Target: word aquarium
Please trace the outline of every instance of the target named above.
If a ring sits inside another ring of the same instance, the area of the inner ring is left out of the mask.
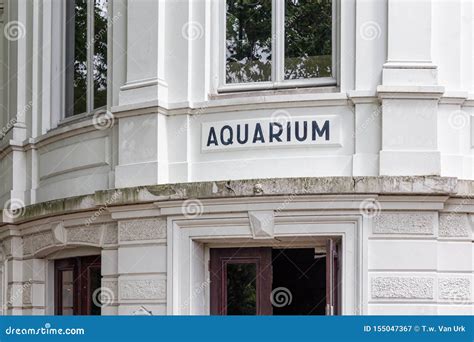
[[[316,118],[312,117],[298,117],[287,120],[258,119],[225,121],[202,124],[202,150],[215,150],[233,148],[262,147],[267,147],[289,145],[340,145],[340,130],[339,117],[335,116],[320,116]]]

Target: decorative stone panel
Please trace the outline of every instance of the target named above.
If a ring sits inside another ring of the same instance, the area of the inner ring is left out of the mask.
[[[118,298],[118,282],[117,280],[109,279],[102,279],[101,288],[102,288],[102,292],[106,293],[102,295],[106,301],[106,303],[108,299],[111,302],[116,301]]]
[[[6,299],[7,297],[7,303],[6,303],[8,307],[12,307],[13,305],[13,299],[14,299],[12,294],[13,292],[13,287],[10,283],[7,287],[7,294]]]
[[[371,287],[372,298],[377,299],[434,299],[434,278],[426,277],[399,277],[391,276],[389,277],[376,277],[372,278]]]
[[[32,303],[32,284],[28,282],[29,283],[24,283],[22,289],[22,296],[23,304],[26,305],[31,305]]]
[[[117,244],[118,242],[118,236],[117,225],[114,223],[110,223],[105,226],[104,239],[103,243],[106,244]]]
[[[12,254],[12,240],[11,238],[9,239],[5,239],[3,242],[4,259],[5,258],[7,258],[11,256]]]
[[[438,291],[440,299],[452,300],[457,301],[467,300],[471,298],[471,280],[468,278],[455,277],[457,278],[440,278],[438,284],[439,288]]]
[[[102,226],[92,225],[90,226],[85,226],[70,228],[67,229],[67,238],[68,242],[85,243],[91,244],[100,245],[102,234]]]
[[[147,280],[121,280],[119,289],[120,293],[120,298],[128,300],[135,299],[166,299],[166,280],[157,280],[149,279]]]
[[[54,246],[55,242],[52,231],[49,230],[38,234],[28,235],[23,238],[24,249],[23,250],[25,255],[35,254],[36,252],[45,248],[49,246]]]
[[[143,220],[132,220],[119,222],[119,240],[123,241],[154,240],[166,238],[166,231],[167,223],[165,219],[147,219]]]
[[[374,218],[373,234],[419,234],[426,235],[433,234],[435,223],[435,216],[431,213],[406,213],[382,212]]]
[[[447,213],[442,213],[439,217],[439,237],[470,237],[471,229],[467,214]]]

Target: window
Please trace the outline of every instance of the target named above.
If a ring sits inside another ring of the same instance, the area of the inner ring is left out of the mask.
[[[101,256],[89,256],[87,257],[81,257],[55,260],[55,315],[101,315],[100,301],[101,273]]]
[[[334,42],[335,32],[333,25],[335,9],[332,0],[227,0],[225,11],[225,62],[223,66],[225,78],[221,81],[225,86],[248,85],[267,87],[287,87],[295,84],[322,85],[332,85],[336,83],[334,66],[335,46]]]
[[[107,105],[107,77],[108,63],[107,59],[108,5],[107,0],[68,0],[66,8],[66,78],[66,116],[70,116],[92,112]]]
[[[217,248],[210,249],[210,277],[211,281],[210,294],[210,302],[211,314],[216,315],[332,315],[340,313],[339,302],[339,263],[337,251],[340,245],[332,239],[327,239],[326,247],[312,248],[273,248],[269,247],[249,248]]]

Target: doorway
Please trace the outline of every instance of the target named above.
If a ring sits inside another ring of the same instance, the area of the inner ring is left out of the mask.
[[[78,257],[55,260],[55,315],[101,315],[100,297],[101,277],[101,256],[96,256]]]
[[[334,315],[340,312],[338,305],[340,286],[338,274],[340,261],[338,255],[339,242],[328,238],[325,248],[275,248],[269,247],[247,248],[210,248],[210,274],[211,284],[210,288],[211,314],[216,315]]]

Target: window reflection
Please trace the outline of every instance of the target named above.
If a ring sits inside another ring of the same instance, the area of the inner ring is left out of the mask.
[[[107,62],[107,32],[108,28],[107,17],[107,0],[94,0],[94,54],[93,58],[94,72],[94,109],[102,107],[107,104],[107,71],[108,67]]]
[[[73,271],[71,270],[61,271],[62,291],[61,295],[62,297],[62,307],[61,309],[62,315],[74,315],[73,309],[73,305],[74,305],[73,301],[74,297],[73,286]]]
[[[73,40],[74,48],[74,54],[72,57],[72,62],[74,67],[73,84],[73,102],[71,110],[73,115],[84,113],[87,111],[87,72],[88,74],[87,65],[87,0],[74,0],[74,11],[73,18],[69,19],[74,22],[74,42]]]
[[[107,105],[107,74],[108,70],[107,55],[108,21],[108,0],[68,0],[66,10],[67,14],[66,21],[67,34],[66,41],[66,116],[82,114]]]
[[[227,315],[256,315],[256,310],[257,306],[256,299],[257,294],[256,283],[256,263],[250,263],[242,264],[234,263],[227,263]]]
[[[272,0],[227,0],[226,49],[226,83],[233,83],[257,82],[266,81],[271,81],[271,65],[272,55],[271,46],[272,24]]]
[[[285,72],[284,70],[285,79],[297,79],[321,77],[332,77],[332,1],[328,0],[286,0],[285,17]]]

